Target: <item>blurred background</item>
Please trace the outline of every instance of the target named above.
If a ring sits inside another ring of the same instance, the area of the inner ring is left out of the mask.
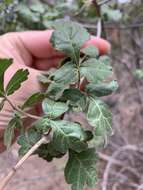
[[[43,30],[49,28],[54,20],[61,19],[77,21],[87,28],[92,34],[96,35],[100,33],[99,30],[102,29],[101,36],[110,41],[112,45],[112,50],[110,54],[111,60],[119,86],[117,92],[109,96],[104,99],[110,107],[113,113],[113,123],[114,135],[108,139],[108,143],[106,147],[98,150],[100,159],[98,166],[99,179],[96,187],[92,189],[97,190],[143,190],[143,0],[18,0],[0,0],[0,33],[2,34],[12,31],[37,30]],[[69,188],[65,183],[63,173],[63,169],[66,158],[60,160],[56,160],[51,164],[34,156],[29,159],[17,173],[17,174],[6,189],[19,190],[68,190]],[[0,155],[0,176],[1,178],[18,159],[17,150],[17,145],[14,145],[11,150]]]

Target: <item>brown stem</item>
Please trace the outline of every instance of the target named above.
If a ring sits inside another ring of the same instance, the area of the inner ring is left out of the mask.
[[[21,166],[34,152],[43,144],[48,142],[47,137],[48,136],[45,136],[43,137],[29,150],[18,162],[11,170],[5,178],[4,176],[4,178],[0,183],[0,190],[4,190],[4,189],[11,179],[15,174],[17,171]]]
[[[102,17],[100,6],[97,2],[97,0],[93,0],[92,2],[95,7],[97,12],[97,16],[101,19],[102,33],[102,35],[105,39],[106,37],[106,33],[103,20]]]

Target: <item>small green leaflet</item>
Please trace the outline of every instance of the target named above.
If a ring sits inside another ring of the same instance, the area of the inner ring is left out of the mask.
[[[41,138],[41,134],[37,132],[37,130],[33,128],[31,128],[27,130],[26,133],[20,136],[17,141],[18,144],[22,146],[20,147],[19,151],[19,155],[22,156],[26,154],[30,148],[38,142]]]
[[[69,159],[65,169],[65,176],[67,183],[72,185],[72,190],[83,190],[84,185],[86,184],[90,187],[92,187],[96,184],[97,180],[96,165],[96,163],[98,159],[98,157],[96,153],[94,148],[90,148],[80,153],[75,153],[77,152],[71,151],[69,153]]]
[[[44,14],[45,10],[44,5],[39,2],[41,1],[35,0],[34,1],[34,3],[31,3],[29,6],[30,10],[37,13]]]
[[[89,98],[89,103],[87,113],[86,113],[89,124],[95,128],[95,135],[103,136],[104,137],[108,134],[112,134],[112,115],[107,106],[105,103],[98,99],[97,99],[90,97]]]
[[[106,55],[101,55],[103,56],[100,56],[98,60],[100,60],[98,61],[107,65],[111,64],[110,63],[110,57]]]
[[[38,92],[34,94],[27,99],[23,105],[22,108],[23,109],[30,107],[36,104],[41,102],[44,98],[45,97],[44,93],[42,93]]]
[[[86,77],[86,79],[90,82],[91,82],[95,83],[100,82],[104,80],[110,76],[111,74],[112,76],[112,68],[111,66],[101,62],[94,58],[90,58],[92,59],[88,59],[87,61],[83,62],[80,68],[81,76]]]
[[[109,20],[118,21],[122,18],[122,12],[118,9],[113,9],[109,6],[105,4],[102,6],[101,7],[102,15],[107,17]]]
[[[97,97],[105,96],[109,95],[117,90],[118,86],[118,85],[117,81],[113,81],[109,83],[101,83],[97,84],[91,83],[86,86],[86,91],[90,96]]]
[[[50,123],[50,122],[49,118],[45,117],[41,117],[40,119],[33,123],[34,128],[38,131],[36,132],[39,132],[43,134],[47,134],[50,128],[51,128]]]
[[[14,61],[11,59],[0,59],[0,97],[4,97],[3,96],[2,94],[4,93],[4,74],[5,72],[12,63]]]
[[[51,38],[51,42],[54,48],[65,53],[73,59],[75,63],[78,63],[80,54],[80,49],[83,44],[88,40],[89,40],[90,36],[86,29],[85,29],[79,24],[74,22],[68,21],[64,21],[60,22],[56,22],[55,25],[55,29],[56,29],[53,33]]]
[[[52,76],[54,77],[54,81],[57,83],[61,83],[65,85],[75,83],[77,80],[77,73],[75,65],[71,62],[69,62],[65,64],[54,72],[53,72]]]
[[[77,110],[82,111],[85,109],[86,105],[86,97],[79,89],[75,88],[72,88],[65,90],[63,94],[62,99],[65,101],[69,101],[69,104],[75,107],[77,107]]]
[[[37,155],[38,153],[38,156],[44,159],[49,162],[53,160],[53,158],[60,158],[64,156],[65,155],[56,150],[55,149],[52,142],[49,142],[51,143],[41,145],[36,152]]]
[[[80,124],[67,121],[63,120],[58,120],[60,121],[51,121],[51,126],[54,132],[53,135],[53,144],[56,150],[62,152],[60,153],[64,153],[69,149],[71,149],[77,152],[80,152],[86,149],[87,148],[87,144],[84,141],[86,137],[87,139],[87,135],[84,131],[80,125]]]
[[[57,101],[57,102],[47,98],[42,102],[42,106],[43,110],[47,117],[52,118],[56,118],[60,116],[64,113],[69,109],[66,103]]]
[[[48,96],[56,100],[58,100],[62,95],[64,91],[64,90],[69,88],[69,85],[61,84],[63,83],[58,83],[53,81],[48,87],[47,91],[46,92]]]
[[[99,54],[99,50],[93,45],[91,45],[81,50],[82,52],[83,53],[88,56],[93,57],[97,57]]]
[[[8,96],[12,94],[21,87],[21,83],[28,79],[28,77],[29,73],[27,69],[23,70],[25,69],[19,69],[13,76],[10,80],[6,88],[6,93]]]
[[[8,148],[11,146],[12,142],[12,141],[14,138],[14,133],[15,129],[21,129],[22,125],[22,123],[19,117],[15,116],[15,117],[11,119],[6,128],[4,135],[4,145]]]
[[[55,100],[59,99],[62,95],[64,90],[69,88],[69,85],[74,83],[78,80],[77,77],[77,71],[74,64],[72,62],[68,62],[65,64],[57,70],[51,74],[51,77],[53,77],[53,81],[51,83],[48,87],[47,92],[48,96],[50,96],[50,97],[55,99]]]

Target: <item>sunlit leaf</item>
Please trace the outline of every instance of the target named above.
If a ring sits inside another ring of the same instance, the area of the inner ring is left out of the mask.
[[[23,70],[25,69],[19,69],[13,76],[10,80],[6,88],[6,93],[8,96],[12,94],[21,87],[21,85],[24,81],[28,79],[28,77],[29,73],[27,69]]]
[[[11,59],[0,59],[0,97],[3,97],[4,89],[4,74],[5,72],[12,63],[13,60]]]
[[[80,153],[78,153],[71,151],[69,153],[69,159],[65,169],[65,176],[67,183],[72,185],[72,190],[83,190],[84,185],[86,184],[90,187],[92,187],[96,184],[97,180],[96,163],[98,159],[98,157],[95,151],[95,149],[88,149]]]

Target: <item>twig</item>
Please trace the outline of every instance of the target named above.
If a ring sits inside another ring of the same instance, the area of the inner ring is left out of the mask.
[[[102,28],[101,26],[102,30],[102,35],[106,40],[106,33],[103,20],[102,17],[102,16],[101,12],[100,7],[97,2],[97,0],[93,0],[92,2],[96,9],[98,18],[100,18],[101,24]]]
[[[101,37],[102,29],[102,23],[101,18],[99,18],[97,24],[97,32],[96,36],[99,37]]]
[[[138,151],[138,147],[134,145],[127,145],[125,146],[124,146],[120,148],[116,151],[115,151],[111,157],[111,158],[108,162],[108,163],[105,169],[103,177],[102,190],[107,190],[108,178],[110,171],[111,166],[114,164],[113,160],[123,151],[127,150]]]
[[[40,117],[32,114],[30,114],[26,112],[25,112],[17,107],[10,101],[8,97],[4,96],[6,97],[4,97],[5,99],[10,105],[13,109],[14,110],[15,110],[20,113],[24,115],[33,119],[37,119],[35,120],[40,119]]]
[[[99,1],[98,5],[101,6],[111,1],[112,0],[104,0],[100,2]]]
[[[42,137],[29,151],[21,158],[23,159],[20,159],[18,163],[13,167],[6,177],[4,177],[4,178],[0,183],[0,190],[4,190],[4,189],[11,179],[15,174],[17,171],[21,166],[34,152],[43,144],[48,142],[47,137],[48,136],[46,136]]]

